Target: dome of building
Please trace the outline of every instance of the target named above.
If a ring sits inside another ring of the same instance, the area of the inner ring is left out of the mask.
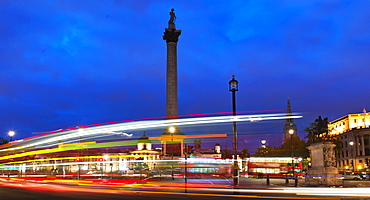
[[[138,141],[137,146],[138,150],[150,150],[152,149],[152,145],[151,140],[150,142],[148,135],[147,137],[146,132],[144,132],[143,136],[140,137]]]
[[[148,135],[147,137],[146,132],[144,132],[144,135],[139,138],[138,143],[150,143],[151,145],[151,140],[150,142]]]

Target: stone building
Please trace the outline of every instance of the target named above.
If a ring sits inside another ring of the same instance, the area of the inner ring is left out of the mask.
[[[136,160],[143,160],[143,163],[139,163],[140,165],[145,164],[145,166],[147,166],[149,170],[153,170],[151,169],[155,168],[156,163],[155,161],[160,159],[160,152],[157,151],[152,149],[152,143],[148,136],[147,137],[146,132],[144,132],[143,136],[140,137],[137,144],[137,150],[131,152],[131,156],[132,154]]]
[[[337,166],[339,170],[346,171],[369,171],[370,147],[369,139],[370,133],[370,113],[367,113],[365,109],[363,113],[349,114],[338,119],[331,121],[328,125],[328,131],[330,136],[333,136],[342,142],[342,149],[337,156]]]

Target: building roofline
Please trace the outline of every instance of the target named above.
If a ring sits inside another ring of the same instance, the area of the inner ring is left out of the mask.
[[[334,120],[328,123],[330,124],[335,123],[342,120],[346,118],[349,118],[349,116],[354,115],[369,115],[370,113],[352,113],[348,114],[344,116]]]
[[[341,117],[330,122],[328,123],[330,124],[335,123],[349,117],[349,114],[346,115]]]

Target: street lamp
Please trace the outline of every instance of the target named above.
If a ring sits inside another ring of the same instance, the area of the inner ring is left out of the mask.
[[[264,139],[263,139],[259,142],[261,142],[261,146],[262,148],[261,152],[261,156],[265,156],[267,154],[266,149],[266,142],[268,142]]]
[[[15,134],[16,133],[12,130],[11,129],[8,133],[8,134],[10,137],[10,143],[12,140],[12,138]]]
[[[351,147],[351,158],[352,170],[354,173],[355,168],[353,158],[353,148],[354,142],[352,141],[350,141],[349,144]]]
[[[293,155],[294,157],[293,152],[293,144],[292,137],[294,133],[294,130],[292,129],[290,129],[289,132],[291,140],[291,150],[292,164],[292,174],[294,178],[294,158]]]
[[[266,148],[266,144],[265,146],[266,143],[266,140],[264,139],[262,139],[261,142],[262,148]]]
[[[172,142],[173,140],[173,135],[175,132],[175,127],[171,126],[169,129],[170,134],[171,132],[172,138]]]
[[[233,179],[234,189],[239,183],[238,164],[237,157],[237,140],[236,121],[236,103],[235,92],[238,91],[238,82],[239,81],[235,80],[235,75],[232,75],[232,79],[233,80],[229,81],[229,91],[233,92],[232,93],[232,101],[233,119],[233,130],[234,156],[234,162]]]

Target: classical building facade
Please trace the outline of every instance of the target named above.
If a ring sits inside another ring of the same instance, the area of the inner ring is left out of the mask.
[[[342,142],[342,149],[337,156],[337,166],[339,170],[348,171],[369,171],[370,147],[370,113],[363,112],[365,113],[350,114],[335,120],[331,121],[328,125],[328,131],[330,136],[333,136]]]

